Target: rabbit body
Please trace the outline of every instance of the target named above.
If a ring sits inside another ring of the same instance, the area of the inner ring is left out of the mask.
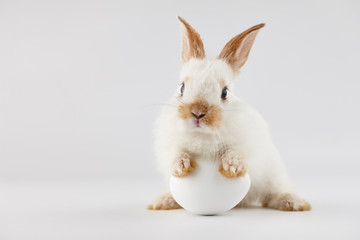
[[[271,139],[267,124],[261,116],[251,107],[234,95],[233,84],[239,70],[245,62],[257,33],[263,25],[257,25],[232,39],[225,47],[218,59],[206,59],[201,39],[195,30],[184,20],[180,18],[183,25],[183,64],[180,77],[180,86],[162,110],[160,115],[155,124],[155,151],[158,167],[168,183],[169,176],[184,177],[196,169],[196,159],[200,157],[215,161],[219,164],[219,172],[226,177],[238,177],[248,172],[251,178],[251,186],[249,192],[240,205],[247,206],[258,204],[267,207],[283,210],[309,210],[312,206],[293,193],[281,158]],[[155,200],[149,209],[167,209],[180,208],[169,193],[165,193]]]

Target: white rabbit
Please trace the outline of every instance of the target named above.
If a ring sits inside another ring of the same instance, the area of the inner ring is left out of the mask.
[[[180,86],[168,103],[163,109],[155,127],[155,147],[157,162],[160,170],[168,180],[171,174],[177,177],[184,177],[196,168],[196,159],[200,156],[218,159],[220,173],[229,178],[243,176],[247,171],[251,178],[251,187],[247,195],[238,206],[249,206],[259,204],[265,207],[289,211],[305,211],[311,209],[311,205],[293,193],[279,154],[272,142],[266,122],[257,112],[233,94],[233,82],[239,71],[246,61],[257,34],[264,24],[256,25],[236,36],[227,43],[217,59],[206,59],[202,41],[198,33],[183,19],[179,17],[182,27],[182,55],[183,65],[180,78]],[[159,196],[148,208],[153,209],[171,209],[180,208],[169,192]]]

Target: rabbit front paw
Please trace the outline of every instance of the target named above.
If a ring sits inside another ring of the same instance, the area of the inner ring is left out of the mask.
[[[194,171],[195,167],[197,166],[196,162],[190,159],[190,155],[187,153],[184,152],[180,154],[180,155],[174,162],[172,168],[172,175],[176,177],[183,177],[189,174]]]
[[[223,155],[222,158],[222,163],[220,164],[219,171],[222,175],[228,178],[231,178],[244,176],[247,171],[247,166],[244,161],[241,157],[235,156]]]

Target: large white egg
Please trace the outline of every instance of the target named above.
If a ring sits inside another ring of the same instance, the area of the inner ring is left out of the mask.
[[[202,215],[215,215],[229,210],[236,206],[246,195],[250,187],[250,176],[246,173],[243,177],[233,178],[227,178],[221,175],[219,171],[219,163],[209,159],[197,159],[196,161],[198,165],[192,173],[182,178],[171,176],[170,181],[170,190],[174,198],[180,206],[192,213]]]

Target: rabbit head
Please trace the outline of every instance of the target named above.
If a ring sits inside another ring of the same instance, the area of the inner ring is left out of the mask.
[[[178,105],[178,117],[184,121],[185,125],[194,130],[199,131],[211,131],[216,130],[223,126],[222,122],[225,120],[225,110],[230,108],[236,99],[231,90],[233,81],[240,69],[245,63],[258,32],[265,24],[260,24],[253,27],[236,36],[227,43],[217,59],[207,59],[205,53],[204,46],[199,34],[183,19],[179,17],[182,27],[182,58],[183,64],[180,78],[181,84],[175,95]]]

